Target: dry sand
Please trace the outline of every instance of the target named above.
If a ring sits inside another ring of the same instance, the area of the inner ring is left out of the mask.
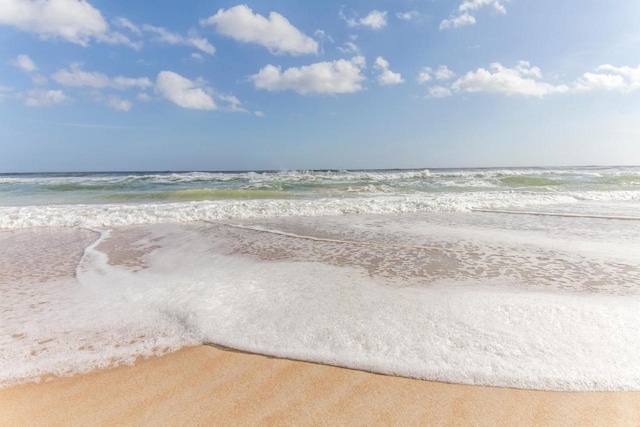
[[[45,383],[22,385],[0,391],[0,423],[4,426],[133,425],[402,425],[518,425],[599,426],[640,424],[640,393],[566,393],[533,391],[448,384],[379,375],[360,371],[223,350],[208,346],[199,346],[185,349],[163,357],[143,360],[134,365],[99,371],[68,378],[55,378]]]
[[[39,384],[27,384],[0,390],[0,426],[139,425],[388,425],[562,425],[640,425],[640,392],[610,393],[572,393],[546,392],[447,384],[381,375],[347,369],[218,349],[211,346],[197,346],[158,358],[140,360],[135,365],[102,370],[66,378],[53,378]],[[52,277],[72,275],[84,247],[95,239],[95,234],[81,230],[50,230],[45,233],[56,233],[57,246],[53,248],[43,230],[0,232],[0,292],[14,280],[28,278],[35,284]],[[126,247],[104,247],[106,251],[127,259],[131,268],[144,268],[140,251],[127,252]],[[20,252],[21,243],[28,243],[28,250]]]

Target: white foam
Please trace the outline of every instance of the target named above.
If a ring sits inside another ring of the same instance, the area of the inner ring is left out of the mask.
[[[124,225],[170,223],[207,220],[303,216],[315,216],[361,214],[391,214],[417,212],[464,212],[476,209],[509,209],[544,205],[569,204],[587,201],[640,201],[640,192],[630,191],[600,191],[563,193],[500,192],[443,193],[424,195],[386,196],[342,198],[268,200],[249,200],[245,201],[231,200],[173,203],[139,204],[61,205],[12,207],[0,207],[0,229],[35,227],[108,227]]]
[[[426,285],[415,279],[398,285],[393,278],[372,275],[354,265],[338,266],[317,262],[291,261],[261,261],[245,256],[225,254],[239,236],[223,237],[216,225],[146,227],[157,247],[146,259],[149,268],[133,272],[124,267],[110,265],[95,244],[87,248],[77,271],[78,281],[45,283],[26,298],[22,288],[6,295],[0,303],[12,311],[0,330],[0,384],[34,379],[43,373],[67,374],[120,363],[129,363],[138,355],[156,354],[204,341],[248,351],[431,380],[499,386],[556,390],[640,390],[640,354],[636,348],[640,328],[639,295],[620,296],[561,292],[524,291],[510,274],[482,279],[471,274],[462,279],[440,279]],[[494,235],[478,233],[468,237],[469,242],[456,241],[467,234],[463,228],[457,235],[435,227],[436,235],[450,236],[443,244],[466,248],[470,241],[487,253],[500,241],[508,244],[507,233]],[[528,257],[506,252],[525,268],[538,268],[538,255],[553,256],[557,240],[539,240]],[[278,234],[247,235],[245,243],[255,245],[296,237],[292,232]],[[305,240],[309,246],[295,246],[298,252],[314,245],[349,243],[335,239]],[[502,264],[501,251],[492,251],[484,262]],[[476,262],[477,253],[469,257],[461,253],[456,260],[467,264]],[[575,263],[582,255],[567,258],[567,268],[580,268]],[[34,310],[31,306],[37,299],[48,302]],[[397,229],[383,231],[397,237]],[[596,257],[590,264],[607,261]],[[107,232],[100,239],[110,239]]]
[[[138,301],[150,310],[168,314],[206,341],[248,351],[426,379],[473,384],[559,390],[607,390],[640,389],[640,354],[636,351],[637,333],[640,328],[640,314],[637,310],[638,298],[552,294],[544,292],[514,292],[478,281],[466,286],[444,280],[431,287],[393,288],[356,270],[313,263],[260,262],[213,254],[208,243],[180,230],[166,234],[163,241],[171,251],[157,254],[151,270],[137,273],[136,283],[123,285],[128,299]],[[101,280],[90,278],[102,287],[115,280],[108,272]],[[183,247],[188,242],[188,253]]]

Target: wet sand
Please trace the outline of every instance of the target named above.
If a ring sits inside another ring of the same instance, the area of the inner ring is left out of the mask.
[[[63,378],[50,378],[38,384],[26,384],[0,389],[0,426],[132,425],[488,425],[640,425],[640,392],[599,393],[569,393],[510,389],[448,384],[381,375],[348,369],[250,354],[203,345],[184,349],[166,356],[140,360],[132,366],[124,366]],[[3,269],[0,291],[11,288],[13,280],[28,279],[35,284],[56,276],[72,276],[84,247],[96,238],[94,232],[67,229],[47,232],[56,234],[58,245],[52,248],[40,230],[0,232],[0,265]],[[136,268],[144,268],[143,254],[149,247],[127,252],[128,243],[121,238],[122,247],[104,247],[105,252],[114,254],[110,261]],[[29,251],[24,253],[15,250],[21,240],[29,243]]]
[[[491,426],[559,425],[640,425],[640,393],[561,393],[448,384],[381,375],[347,369],[218,349],[211,346],[196,346],[163,357],[141,360],[133,366],[125,366],[67,378],[54,378],[44,383],[22,385],[0,390],[0,423],[4,426],[122,425],[437,425]]]

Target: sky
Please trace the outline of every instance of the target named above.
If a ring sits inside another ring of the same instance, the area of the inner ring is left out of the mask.
[[[640,165],[640,2],[636,0],[425,0],[309,1],[259,0],[242,3],[232,1],[0,0],[0,172],[191,170],[267,170],[604,165]]]

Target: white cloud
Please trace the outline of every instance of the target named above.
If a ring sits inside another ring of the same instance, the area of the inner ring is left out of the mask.
[[[136,87],[141,88],[147,88],[153,85],[151,81],[147,77],[139,78],[131,78],[120,76],[118,76],[111,79],[111,83],[110,86],[116,89],[123,90]]]
[[[419,84],[423,84],[428,82],[432,80],[433,71],[432,68],[428,67],[423,67],[421,71],[420,71],[416,80]]]
[[[51,39],[62,39],[86,47],[92,39],[102,42],[113,44],[123,44],[136,47],[127,37],[119,33],[111,31],[101,12],[85,0],[38,0],[34,1],[16,0],[2,0],[0,4],[0,24],[12,26],[24,31],[34,33],[44,40]]]
[[[245,43],[254,43],[266,47],[272,54],[282,54],[287,53],[293,55],[318,54],[318,43],[303,33],[294,26],[283,16],[271,11],[268,18],[254,12],[246,5],[238,5],[229,9],[219,9],[215,15],[201,21],[201,25],[215,25],[218,33],[232,38],[237,41]]]
[[[526,61],[520,61],[514,68],[508,68],[498,63],[492,63],[488,69],[482,68],[466,73],[448,86],[435,86],[428,88],[428,97],[435,98],[450,96],[456,93],[479,92],[502,94],[509,96],[514,95],[541,97],[553,94],[570,94],[599,91],[629,93],[640,90],[640,64],[636,67],[624,66],[602,65],[596,68],[595,72],[587,72],[572,82],[563,84],[555,84],[544,80],[540,68],[531,65]],[[428,83],[435,78],[443,81],[452,78],[455,74],[445,66],[441,65],[437,72],[428,67],[423,68],[416,80],[420,83]]]
[[[43,107],[50,106],[62,103],[71,99],[60,90],[45,90],[37,88],[29,91],[24,98],[25,105],[35,107]]]
[[[121,111],[126,112],[130,111],[132,107],[132,102],[128,100],[122,99],[116,96],[110,96],[107,105],[117,111]]]
[[[542,81],[542,75],[539,67],[532,67],[527,61],[520,61],[516,67],[512,68],[507,68],[498,63],[494,63],[490,65],[489,70],[480,68],[474,72],[472,71],[461,77],[451,85],[451,89],[456,92],[479,92],[498,93],[508,95],[517,95],[541,97],[551,94],[567,92],[570,88],[565,85],[555,85]]]
[[[452,93],[450,89],[443,86],[433,86],[428,89],[428,95],[426,95],[430,98],[441,98],[448,97],[452,95]]]
[[[238,112],[249,113],[242,105],[238,98],[232,95],[216,94],[218,99],[223,102],[222,109],[231,112]]]
[[[340,59],[335,61],[315,63],[307,66],[287,68],[283,73],[280,67],[268,65],[250,77],[256,88],[263,89],[270,91],[293,90],[302,95],[314,93],[319,94],[330,94],[351,93],[363,90],[361,83],[365,78],[361,72],[365,65],[365,57],[357,56],[349,60]]]
[[[451,27],[456,28],[467,25],[472,25],[476,23],[476,19],[474,14],[477,10],[486,6],[492,7],[495,12],[502,14],[506,14],[506,9],[503,4],[506,0],[463,0],[459,6],[457,15],[453,15],[449,18],[441,21],[439,28],[441,30],[451,28]]]
[[[600,66],[596,69],[597,73],[585,73],[575,82],[574,86],[575,90],[584,92],[600,90],[605,91],[619,91],[624,93],[628,93],[640,89],[640,64],[635,68],[627,66],[618,67],[608,64]]]
[[[115,19],[114,18],[113,22],[116,26],[127,29],[128,30],[138,36],[142,36],[142,32],[139,27],[134,24],[129,20],[123,17],[119,17]]]
[[[172,71],[161,71],[157,77],[155,88],[156,92],[168,100],[181,107],[185,108],[205,110],[215,110],[217,107],[210,93],[206,93],[211,91],[203,82],[190,80]]]
[[[359,20],[360,25],[369,27],[376,30],[381,29],[387,25],[386,17],[387,13],[386,11],[382,12],[380,11],[374,10],[365,17]]]
[[[110,88],[121,90],[137,87],[142,88],[147,88],[154,85],[147,77],[139,78],[131,78],[120,76],[111,78],[104,74],[99,72],[85,71],[77,64],[72,64],[70,70],[66,69],[62,69],[58,71],[51,76],[53,80],[60,84],[65,86],[84,87],[89,87],[97,89]]]
[[[438,69],[438,70],[435,71],[434,75],[437,80],[447,80],[451,79],[455,77],[455,73],[449,69],[446,65],[440,65]]]
[[[355,43],[351,42],[346,42],[341,45],[343,46],[338,46],[337,49],[339,52],[347,54],[352,54],[350,53],[356,54],[360,52],[360,49]]]
[[[404,12],[400,12],[396,13],[396,17],[401,20],[409,21],[419,17],[420,16],[419,12],[418,12],[414,10],[410,10],[412,11]]]
[[[10,64],[28,73],[33,72],[37,70],[37,66],[35,64],[28,55],[24,54],[20,54],[14,59],[10,61]]]
[[[447,29],[452,27],[457,28],[468,25],[472,25],[476,23],[475,17],[467,13],[464,13],[457,16],[441,21],[439,28],[440,30]]]
[[[190,55],[191,59],[198,61],[203,61],[204,59],[204,57],[199,53],[195,52]]]
[[[341,8],[339,12],[340,18],[344,20],[349,27],[368,27],[375,30],[379,30],[383,28],[387,25],[387,12],[385,11],[372,10],[369,14],[362,18],[353,17],[349,18],[344,14],[344,8]]]
[[[144,31],[152,33],[156,35],[155,41],[172,45],[183,45],[190,46],[210,55],[213,55],[216,51],[214,46],[210,44],[208,40],[204,38],[201,38],[194,34],[185,37],[177,33],[171,32],[162,27],[158,27],[146,24],[141,27]]]
[[[356,55],[360,54],[360,48],[356,43],[358,36],[356,35],[350,35],[349,37],[349,41],[343,43],[342,46],[338,46],[337,49],[340,52],[346,54],[356,54]]]
[[[260,111],[254,111],[254,114],[258,117],[263,117],[265,116],[264,112]]]
[[[441,81],[445,80],[449,80],[455,77],[455,73],[449,69],[446,65],[440,65],[438,69],[434,71],[431,67],[423,67],[418,76],[416,80],[420,84],[426,83],[430,81],[434,78]]]
[[[0,102],[2,102],[9,96],[7,95],[11,93],[15,90],[11,87],[3,86],[0,85]]]
[[[45,85],[47,81],[46,77],[36,72],[38,68],[28,55],[24,54],[20,54],[14,59],[8,62],[12,65],[20,69],[29,75],[33,82],[37,85]]]
[[[37,74],[31,74],[31,78],[34,84],[39,85],[41,86],[46,84],[48,80],[47,79],[45,76],[35,73]]]
[[[389,68],[389,62],[382,57],[377,57],[375,61],[374,68],[380,70],[380,75],[379,73],[378,80],[379,84],[384,85],[392,85],[399,84],[404,82],[400,73],[392,72]]]

